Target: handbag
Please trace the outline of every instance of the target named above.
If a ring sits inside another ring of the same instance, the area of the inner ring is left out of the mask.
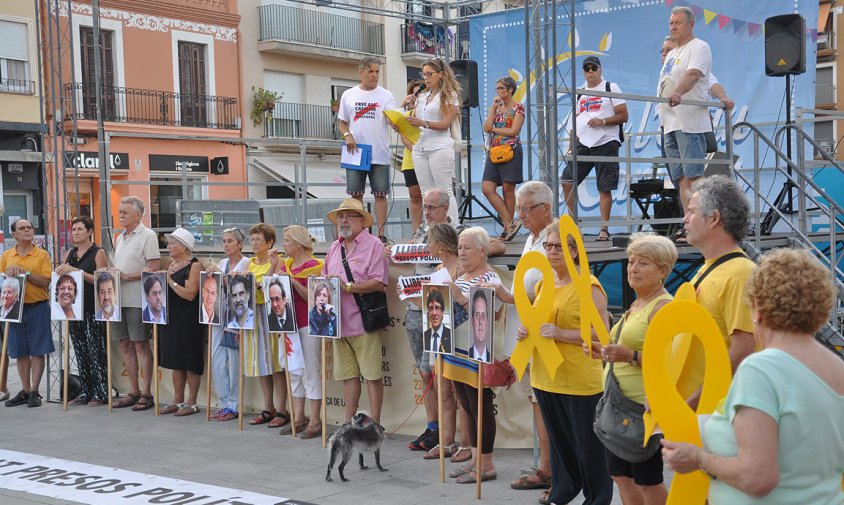
[[[714,131],[715,127],[710,114],[710,124],[712,127],[712,131],[706,132],[705,135],[706,149],[705,153],[713,153],[718,151],[718,146],[716,137]]]
[[[645,429],[643,420],[644,406],[626,397],[620,389],[611,362],[603,395],[597,404],[593,430],[597,437],[609,451],[621,459],[633,463],[642,463],[655,455],[660,450],[662,434],[655,434],[643,445]],[[616,333],[616,343],[627,317],[626,313]]]
[[[390,317],[387,302],[387,294],[383,291],[370,292],[372,293],[360,294],[354,293],[355,300],[360,310],[364,328],[367,332],[381,330],[390,324]],[[341,252],[342,260],[349,282],[355,282],[347,260],[345,247],[341,247]]]
[[[499,164],[506,163],[512,160],[514,156],[514,151],[513,147],[509,144],[503,144],[490,148],[489,153],[489,158],[492,164]]]
[[[483,385],[490,387],[510,387],[516,380],[516,374],[514,369],[510,363],[509,358],[500,361],[496,360],[491,364],[485,364],[483,367]]]

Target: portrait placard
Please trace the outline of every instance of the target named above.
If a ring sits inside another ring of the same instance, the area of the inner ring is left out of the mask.
[[[142,322],[146,323],[166,325],[168,320],[167,305],[167,297],[168,293],[166,281],[167,277],[165,272],[142,272],[142,281],[141,285],[142,291]]]
[[[339,322],[341,317],[340,308],[340,287],[339,278],[311,277],[308,281],[308,305],[310,309],[308,314],[309,332],[311,336],[334,338],[340,338]]]
[[[226,277],[227,307],[226,327],[230,329],[254,329],[255,297],[254,298],[255,286],[255,277],[253,272],[232,274]]]
[[[215,272],[209,273],[204,271],[200,273],[200,294],[199,321],[201,324],[214,325],[219,325],[222,321],[222,272]]]
[[[423,351],[439,354],[454,354],[454,343],[452,323],[452,298],[449,286],[442,284],[423,284],[421,292],[422,296],[423,336]]]
[[[480,362],[493,363],[493,346],[494,292],[493,288],[486,288],[471,286],[469,293],[469,338],[467,344],[469,358]]]
[[[26,275],[9,276],[5,274],[0,274],[0,321],[20,323],[22,318],[23,301],[25,296],[26,280]]]
[[[295,313],[293,305],[293,294],[290,275],[274,275],[272,276],[264,276],[263,281],[263,292],[265,295],[265,300],[267,319],[267,326],[270,333],[296,333],[298,329],[295,318]]]
[[[78,321],[84,318],[83,306],[84,292],[84,282],[83,271],[76,270],[60,275],[52,271],[49,290],[51,313],[51,319],[61,321]]]
[[[120,275],[118,270],[107,270],[95,273],[95,319],[99,321],[108,321],[117,322],[121,321],[120,294]]]

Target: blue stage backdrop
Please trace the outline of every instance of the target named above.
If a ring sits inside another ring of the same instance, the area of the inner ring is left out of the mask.
[[[713,72],[735,102],[731,121],[767,122],[785,124],[785,77],[766,77],[764,63],[764,20],[774,15],[798,13],[806,20],[807,71],[793,79],[792,107],[814,107],[816,47],[818,7],[816,0],[768,0],[760,2],[739,2],[732,0],[696,0],[692,2],[641,0],[595,0],[576,3],[576,36],[570,37],[570,25],[567,19],[558,20],[556,53],[546,58],[558,65],[563,79],[560,85],[569,84],[572,49],[577,60],[578,88],[584,81],[580,63],[585,56],[596,55],[601,59],[605,80],[618,83],[624,93],[655,95],[661,65],[660,48],[666,35],[671,8],[678,5],[689,6],[696,15],[695,35],[710,44],[713,55]],[[538,74],[526,80],[524,11],[519,8],[473,17],[470,22],[471,44],[470,56],[479,63],[478,83],[482,106],[471,110],[471,135],[474,146],[483,145],[484,136],[480,126],[494,96],[495,80],[508,74],[520,84],[515,98],[524,103],[526,93],[530,91],[535,105],[535,83],[543,77]],[[629,132],[656,132],[659,128],[655,103],[628,101],[629,119],[624,129]],[[598,196],[593,180],[578,188],[581,215],[598,215]],[[658,136],[628,138],[633,156],[659,157]],[[752,138],[746,129],[735,136],[735,149],[743,166],[751,167],[753,154]],[[627,187],[623,184],[626,165],[622,164],[622,181],[616,194],[613,215],[626,215]],[[571,100],[569,96],[559,95],[559,130],[567,124]],[[631,181],[652,172],[651,164],[638,163],[631,167]],[[762,187],[773,198],[782,186],[782,180],[764,179]],[[480,148],[475,148],[472,155],[473,167],[483,167],[484,155]],[[538,179],[538,162],[534,158],[532,174],[526,174],[526,180]],[[480,182],[482,169],[474,169],[473,181]],[[724,126],[721,111],[715,114],[716,125]],[[774,157],[769,153],[763,166],[773,166]],[[723,130],[718,139],[723,150]],[[527,142],[525,126],[522,131],[523,141]],[[773,127],[764,130],[772,134]]]

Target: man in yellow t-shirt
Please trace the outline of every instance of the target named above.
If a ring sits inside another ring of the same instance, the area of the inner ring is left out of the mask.
[[[684,221],[688,242],[700,249],[705,261],[691,282],[695,284],[703,277],[696,288],[698,302],[708,311],[718,325],[727,346],[733,373],[746,356],[754,352],[756,344],[753,334],[752,316],[745,298],[746,283],[755,267],[754,263],[743,254],[737,243],[745,237],[749,222],[749,205],[743,192],[733,180],[724,176],[714,176],[699,180],[695,185]],[[689,354],[678,384],[678,389],[694,409],[697,405],[704,372],[704,350],[698,339],[693,339]],[[715,265],[722,257],[735,252],[742,254]]]

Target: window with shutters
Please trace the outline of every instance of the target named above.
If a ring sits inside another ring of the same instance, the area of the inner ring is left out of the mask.
[[[30,56],[29,31],[26,23],[0,20],[0,38],[3,42],[0,46],[0,92],[33,94],[35,90],[34,83],[31,79],[30,70]]]
[[[192,42],[178,41],[179,68],[179,106],[182,126],[192,126],[203,127],[207,124],[208,106],[208,96],[206,70],[206,45]]]
[[[94,33],[93,28],[88,26],[80,26],[81,66],[82,90],[82,114],[85,119],[96,119],[96,79],[94,58],[95,54]],[[102,112],[104,121],[117,121],[116,101],[117,91],[115,84],[114,65],[114,32],[107,30],[100,30],[101,80],[103,107]]]

